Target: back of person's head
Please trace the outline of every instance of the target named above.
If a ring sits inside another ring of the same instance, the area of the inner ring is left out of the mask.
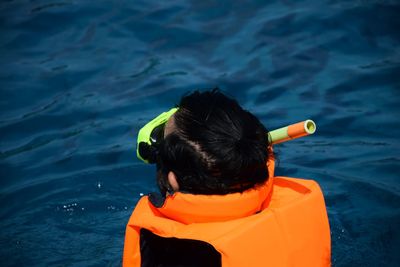
[[[255,116],[241,108],[237,102],[221,93],[218,89],[204,92],[195,92],[182,98],[178,110],[173,116],[170,123],[173,130],[166,136],[160,148],[158,163],[159,187],[167,187],[165,178],[168,172],[172,171],[176,176],[179,186],[179,191],[195,194],[224,194],[236,192],[242,192],[248,189],[264,183],[268,178],[268,169],[266,165],[267,160],[272,154],[268,141],[266,129]]]

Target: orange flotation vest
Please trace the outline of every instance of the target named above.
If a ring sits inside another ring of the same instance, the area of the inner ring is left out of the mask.
[[[211,244],[221,255],[222,266],[226,267],[261,266],[302,266],[307,267],[330,266],[331,245],[330,240],[330,230],[323,196],[319,186],[315,181],[283,177],[273,177],[274,163],[269,162],[270,177],[264,185],[243,192],[224,195],[195,195],[178,192],[168,197],[161,208],[157,208],[151,204],[147,196],[141,198],[127,224],[124,249],[123,262],[124,267],[137,267],[141,265],[140,244],[139,246],[140,230],[144,228],[161,237],[198,240]]]

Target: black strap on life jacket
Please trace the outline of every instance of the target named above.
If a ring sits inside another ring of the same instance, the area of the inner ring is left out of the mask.
[[[197,240],[172,238],[165,238],[154,234],[150,231],[146,229],[141,229],[140,236],[141,267],[206,267],[221,267],[221,255],[215,250],[213,246],[205,242]]]

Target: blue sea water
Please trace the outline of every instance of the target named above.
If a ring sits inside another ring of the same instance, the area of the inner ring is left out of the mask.
[[[154,116],[176,104],[184,93],[200,88],[219,87],[260,118],[269,130],[309,118],[317,121],[318,129],[316,135],[274,146],[279,156],[278,175],[311,178],[319,182],[324,192],[331,228],[333,266],[400,266],[400,233],[399,128],[400,102],[400,5],[398,1],[382,0],[324,1],[150,1],[2,0],[0,7],[0,266],[120,266],[125,226],[140,195],[155,190],[155,167],[142,164],[135,156],[135,144],[138,129]]]

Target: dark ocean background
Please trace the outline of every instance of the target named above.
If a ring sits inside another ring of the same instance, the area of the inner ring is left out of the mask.
[[[154,167],[140,162],[135,155],[137,132],[147,121],[176,104],[182,95],[189,91],[217,86],[259,117],[269,130],[310,118],[316,121],[318,129],[315,135],[275,146],[280,159],[275,174],[315,179],[321,186],[325,196],[332,233],[332,266],[400,266],[400,179],[399,175],[400,57],[400,1],[367,0],[343,1],[114,1],[65,0],[55,1],[1,0],[0,5],[0,266],[120,266],[126,223],[140,195],[156,190]]]

